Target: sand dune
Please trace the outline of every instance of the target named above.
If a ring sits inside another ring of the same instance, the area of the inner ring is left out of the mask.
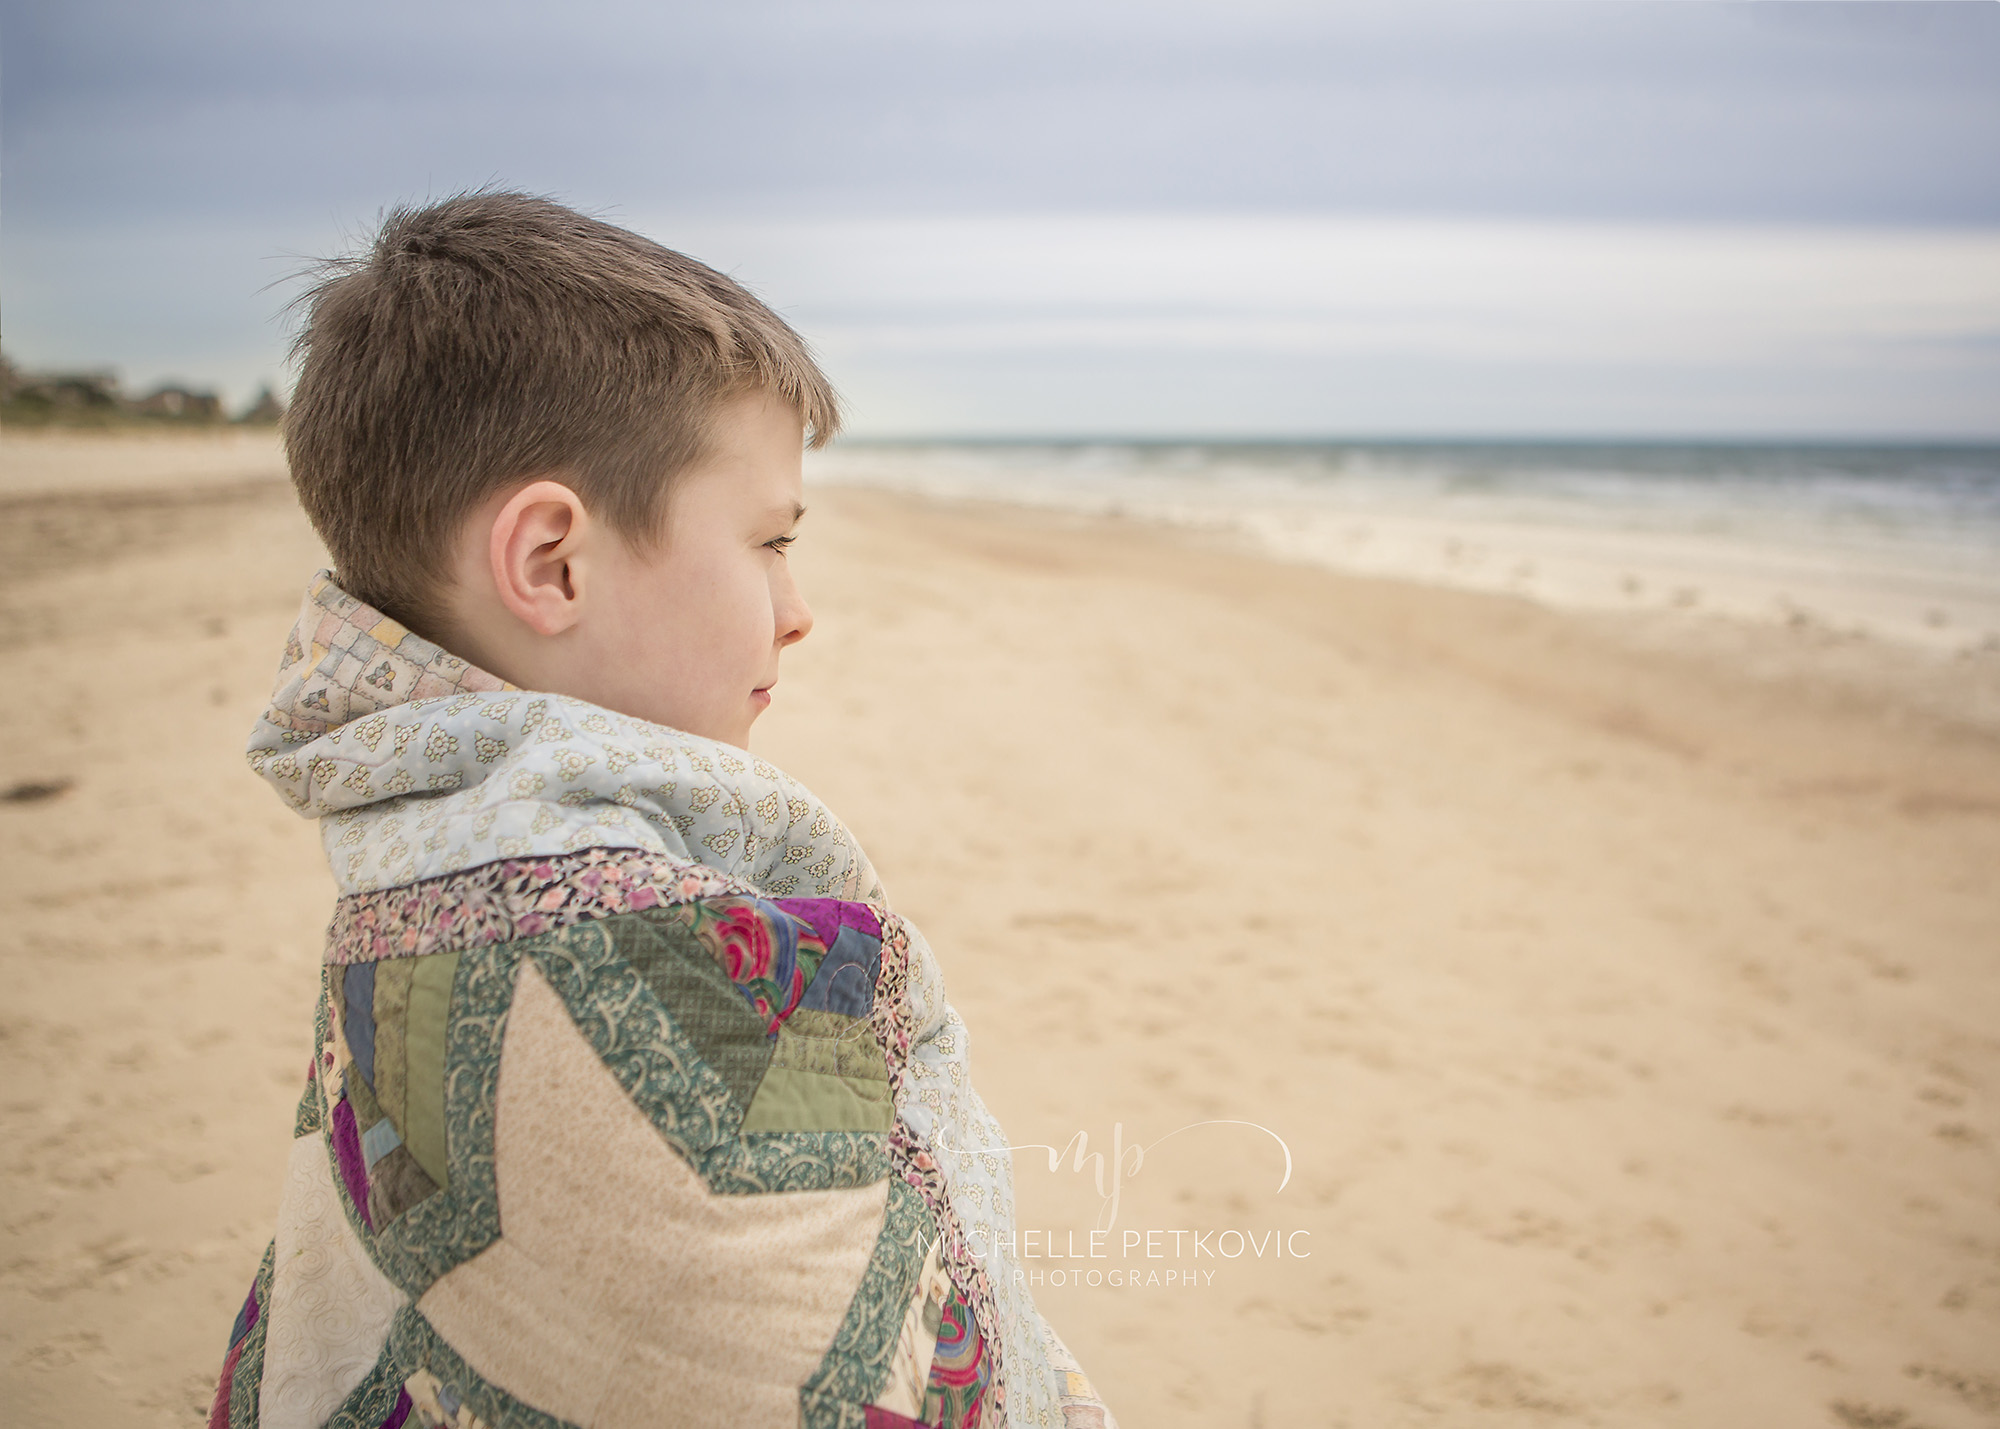
[[[1030,1150],[1015,1160],[1039,1297],[1128,1425],[1975,1426],[2000,1419],[2000,737],[1973,693],[1993,672],[1979,659],[1917,667],[1766,631],[1666,639],[1637,622],[1554,614],[1519,600],[1272,565],[1138,525],[821,489],[796,558],[820,626],[790,660],[758,745],[842,810],[944,960],[984,1092],[1017,1143],[1147,1145],[1097,1259],[1058,1259],[1108,1215],[1088,1176]],[[0,803],[4,1226],[0,1227],[0,1383],[19,1423],[194,1424],[235,1309],[270,1231],[330,890],[314,836],[247,773],[237,755],[318,548],[283,485],[225,465],[140,477],[110,445],[63,478],[0,500],[0,627],[18,694],[0,714],[0,788],[75,781],[51,798]]]

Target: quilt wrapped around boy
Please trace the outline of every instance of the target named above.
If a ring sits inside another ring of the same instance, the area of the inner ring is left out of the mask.
[[[744,752],[570,699],[512,689],[346,595],[321,572],[285,649],[276,693],[248,748],[252,768],[320,828],[340,895],[328,935],[314,1058],[299,1109],[275,1238],[231,1334],[212,1426],[501,1426],[1105,1424],[1103,1408],[1016,1278],[1006,1142],[969,1084],[966,1029],[943,999],[937,964],[919,934],[889,910],[867,859],[828,809],[788,776]]]

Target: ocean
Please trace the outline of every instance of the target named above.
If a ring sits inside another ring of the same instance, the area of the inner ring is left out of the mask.
[[[1685,611],[1875,638],[1941,651],[2000,650],[2000,446],[1575,443],[1422,443],[844,442],[808,458],[808,479],[1139,519],[1202,530],[1272,557],[1356,573],[1507,592],[1557,606]]]

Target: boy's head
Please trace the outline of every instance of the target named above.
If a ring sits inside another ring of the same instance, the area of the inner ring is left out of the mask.
[[[286,426],[287,455],[302,502],[332,554],[344,589],[513,683],[569,694],[740,745],[776,677],[777,650],[804,634],[811,620],[784,570],[783,547],[799,512],[799,451],[828,441],[839,425],[837,398],[797,334],[732,279],[636,235],[528,195],[480,193],[392,213],[367,251],[334,264],[303,301],[299,378]]]

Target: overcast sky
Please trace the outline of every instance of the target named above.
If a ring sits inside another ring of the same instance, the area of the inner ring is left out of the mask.
[[[627,222],[738,275],[784,311],[822,348],[863,433],[1534,433],[2000,434],[2000,5],[1990,3],[1540,4],[1037,3],[431,4],[5,2],[0,8],[0,274],[8,354],[27,366],[116,364],[134,387],[169,376],[222,385],[240,402],[260,379],[282,380],[284,274],[364,232],[382,206],[490,182],[548,193]]]

